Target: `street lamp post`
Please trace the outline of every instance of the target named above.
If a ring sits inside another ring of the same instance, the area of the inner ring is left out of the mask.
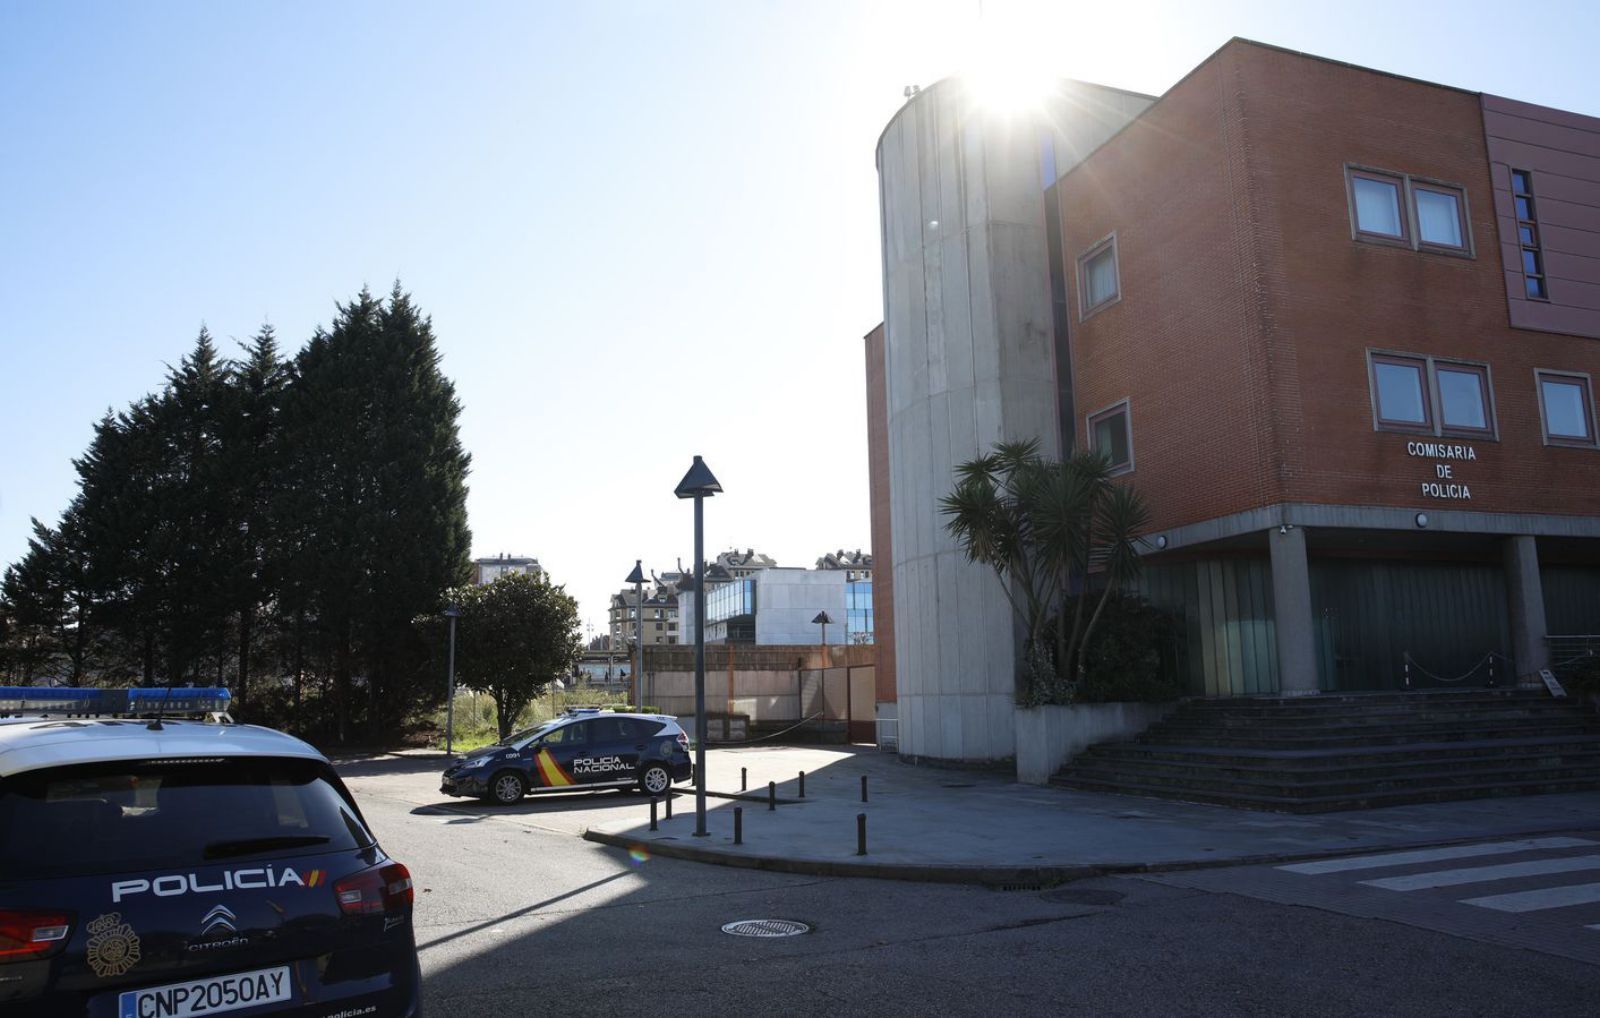
[[[643,621],[644,623],[642,592],[643,575],[642,570],[642,560],[636,560],[636,565],[624,582],[634,583],[636,598],[636,656],[633,679],[634,692],[631,699],[636,710],[640,706],[642,694],[643,654]]]
[[[453,757],[453,717],[454,695],[454,667],[456,622],[461,613],[459,606],[453,603],[445,607],[444,614],[449,620],[447,691],[447,757]]]
[[[818,615],[812,620],[813,624],[819,624],[821,627],[821,643],[825,647],[827,643],[826,638],[826,629],[827,625],[834,622],[825,610],[818,613]]]
[[[704,618],[705,614],[703,512],[703,500],[723,491],[722,487],[699,455],[695,455],[690,468],[673,493],[680,499],[692,498],[694,502],[695,624],[695,678],[696,746],[695,780],[696,796],[696,837],[705,837],[708,833],[706,823],[706,789],[705,750],[707,735],[707,722],[705,706]]]

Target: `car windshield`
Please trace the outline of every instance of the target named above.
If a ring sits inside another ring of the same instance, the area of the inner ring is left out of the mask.
[[[364,848],[374,843],[350,804],[330,780],[331,772],[318,761],[274,758],[212,759],[202,760],[149,760],[51,768],[15,775],[0,781],[0,876],[29,878],[195,866],[218,860],[244,859],[272,854],[333,851]]]
[[[556,725],[552,722],[547,723],[514,733],[496,744],[500,746],[510,746],[526,742],[550,730]]]

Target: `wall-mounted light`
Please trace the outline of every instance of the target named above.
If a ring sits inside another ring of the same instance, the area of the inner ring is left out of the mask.
[[[1415,517],[1415,523],[1420,528],[1427,528],[1429,521],[1429,516],[1424,512],[1418,512]]]
[[[1155,544],[1158,549],[1165,549],[1168,544],[1168,538],[1164,535],[1158,535],[1155,539]]]

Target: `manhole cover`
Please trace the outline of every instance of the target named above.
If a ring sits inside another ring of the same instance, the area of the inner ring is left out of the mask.
[[[738,936],[769,938],[794,936],[810,932],[810,926],[799,921],[779,919],[749,919],[727,923],[721,927],[722,932]]]
[[[1117,904],[1125,897],[1124,893],[1106,889],[1077,889],[1068,888],[1044,892],[1040,897],[1053,903],[1092,906],[1109,906]]]
[[[974,784],[968,783],[944,783],[940,786],[947,789],[963,789],[975,787]]]

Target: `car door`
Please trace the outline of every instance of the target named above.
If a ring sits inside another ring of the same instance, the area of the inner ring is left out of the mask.
[[[575,762],[575,776],[584,783],[601,784],[632,780],[637,755],[627,738],[622,719],[602,716],[583,723],[588,729],[588,741],[585,754]]]
[[[572,787],[586,782],[579,772],[579,762],[587,751],[589,722],[577,722],[563,726],[545,734],[536,745],[534,767],[537,786],[543,788],[557,788]]]

